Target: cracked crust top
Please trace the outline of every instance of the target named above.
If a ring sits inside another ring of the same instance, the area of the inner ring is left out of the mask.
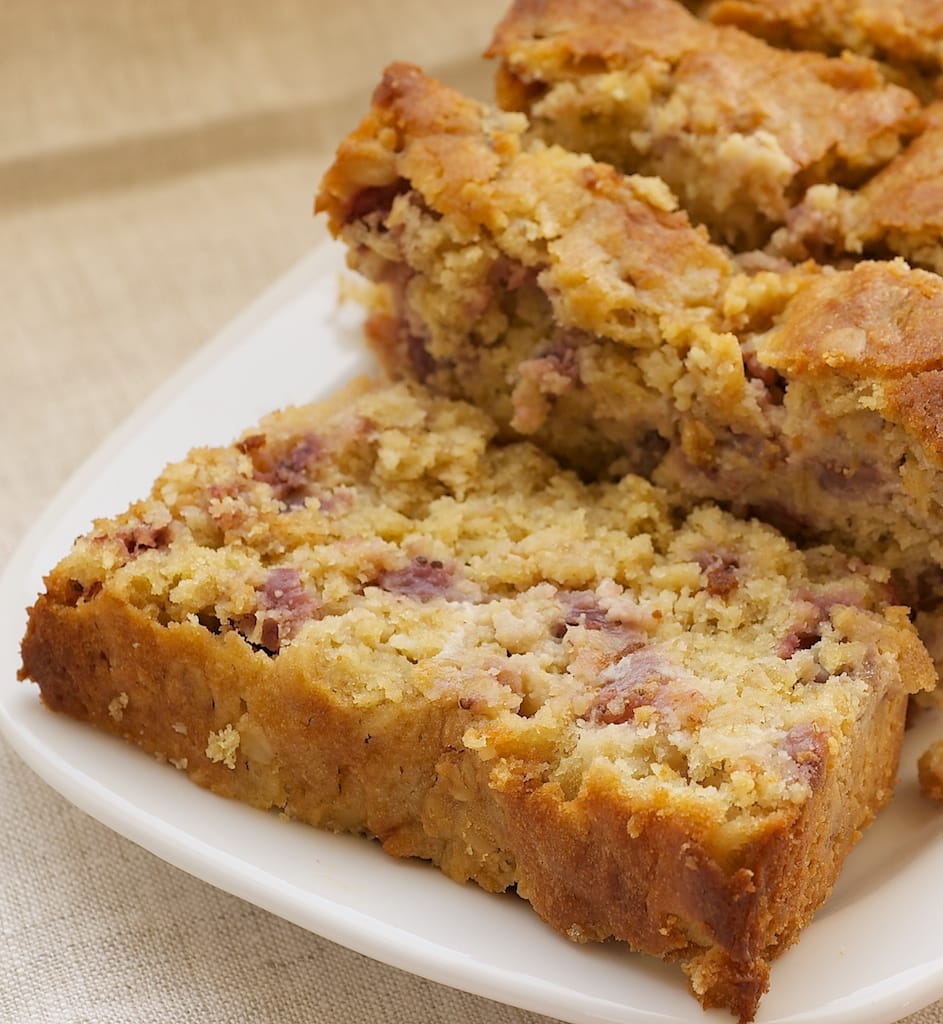
[[[656,74],[672,74],[698,97],[692,105],[689,130],[714,134],[721,138],[736,132],[768,131],[797,166],[808,168],[833,147],[845,153],[851,162],[867,163],[876,139],[889,131],[909,135],[919,123],[918,100],[907,90],[887,83],[876,63],[849,54],[837,59],[815,53],[778,50],[736,28],[700,21],[673,0],[518,0],[498,28],[486,55],[503,59],[504,71],[499,77],[499,103],[524,110],[523,97],[566,77],[661,65]]]
[[[766,338],[759,353],[762,360],[786,373],[821,374],[839,369],[851,377],[895,380],[905,375],[918,374],[943,367],[943,337],[940,326],[943,309],[943,280],[938,275],[909,268],[904,261],[859,263],[850,271],[820,273],[810,277],[786,311],[777,330]]]
[[[886,60],[897,67],[914,70],[919,74],[938,73],[943,57],[943,5],[937,0],[714,0],[706,5],[706,16],[717,23],[735,25],[779,45],[839,52],[845,49]]]
[[[527,112],[535,135],[616,166],[624,172],[658,175],[674,190],[694,222],[705,224],[714,238],[744,252],[762,247],[812,187],[829,184],[854,187],[887,164],[924,124],[917,95],[887,80],[880,65],[864,57],[781,50],[736,28],[700,20],[674,0],[520,0],[498,28],[488,54],[501,60],[497,75],[497,101],[503,108]]]
[[[333,232],[396,194],[413,190],[427,207],[452,219],[457,229],[471,233],[483,229],[499,240],[507,255],[546,272],[588,329],[600,329],[615,304],[644,306],[647,312],[673,318],[695,308],[702,319],[717,320],[723,281],[736,270],[726,251],[710,243],[703,229],[693,227],[667,187],[656,179],[619,174],[611,167],[528,138],[523,117],[499,112],[470,100],[407,64],[395,63],[385,71],[368,116],[338,149],[336,160],[322,182],[315,209],[327,213]]]
[[[810,264],[781,274],[762,273],[751,283],[740,274],[724,249],[713,244],[676,209],[673,195],[655,179],[623,176],[610,167],[528,138],[523,117],[493,110],[467,98],[405,63],[387,68],[366,119],[339,147],[336,161],[323,180],[316,208],[327,213],[335,233],[395,196],[408,192],[473,239],[483,230],[498,239],[505,252],[540,271],[559,296],[565,296],[569,327],[608,333],[629,308],[656,315],[663,326],[696,315],[716,330],[743,334],[743,322],[769,316],[775,325],[760,341],[760,359],[786,375],[835,375],[878,385],[874,404],[886,417],[903,425],[936,460],[943,454],[938,414],[929,396],[937,393],[943,362],[943,282],[937,275],[909,268],[903,261],[862,263],[851,270],[823,270]],[[746,282],[747,308],[732,314],[730,296]],[[549,5],[530,0],[514,10],[542,9]]]

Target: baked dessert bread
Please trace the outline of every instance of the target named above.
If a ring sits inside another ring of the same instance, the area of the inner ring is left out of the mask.
[[[919,126],[919,100],[910,91],[886,81],[878,65],[864,58],[780,50],[738,29],[700,20],[674,0],[517,0],[497,30],[488,54],[500,59],[496,94],[500,106],[528,113],[534,133],[577,152],[586,152],[625,171],[657,175],[673,189],[694,221],[707,225],[715,238],[744,249],[760,247],[813,183],[856,185],[886,164]]]
[[[680,961],[698,998],[750,1020],[767,982],[769,960],[793,941],[834,884],[842,859],[893,788],[908,694],[932,684],[932,668],[902,609],[888,602],[887,573],[823,548],[801,553],[770,528],[705,506],[676,526],[663,493],[636,477],[588,485],[527,443],[497,443],[495,426],[479,411],[408,386],[358,386],[329,404],[274,413],[230,447],[198,450],[160,475],[150,496],[113,519],[99,520],[49,575],[23,640],[23,675],[37,681],[46,704],[155,753],[214,791],[324,827],[373,834],[391,854],[429,858],[451,876],[497,891],[512,885],[553,925],[578,942],[616,937],[647,953]]]
[[[693,4],[714,23],[733,25],[777,45],[837,54],[847,51],[865,55],[886,63],[920,91],[932,91],[943,64],[943,7],[938,0],[708,0]]]
[[[836,185],[815,185],[808,190],[802,202],[790,213],[786,226],[775,232],[768,250],[792,260],[800,260],[811,257],[823,261],[837,261],[863,255],[874,257],[902,256],[912,265],[943,273],[943,104],[937,102],[926,109],[927,127],[906,149],[859,189],[843,189]]]
[[[654,474],[683,506],[708,498],[724,502],[741,514],[760,514],[797,537],[820,537],[890,568],[903,601],[930,610],[943,601],[943,335],[943,278],[893,262],[863,262],[844,272],[812,265],[746,272],[681,214],[665,185],[656,179],[621,176],[610,167],[532,138],[521,116],[503,115],[465,99],[409,66],[388,69],[366,120],[342,145],[322,184],[318,204],[349,248],[349,263],[377,284],[371,332],[375,349],[391,372],[484,407],[509,433],[528,436],[585,474],[599,475],[616,459],[621,469]]]
[[[340,145],[334,165],[324,177],[317,205],[349,247],[348,263],[380,286],[370,330],[381,362],[396,375],[408,374],[443,391],[471,399],[574,464],[598,473],[625,450],[640,450],[639,438],[650,437],[654,454],[661,454],[659,435],[670,436],[675,413],[670,389],[678,369],[670,355],[655,355],[648,372],[634,370],[622,350],[656,352],[667,335],[686,348],[699,333],[709,345],[722,329],[722,298],[737,269],[729,255],[692,226],[665,185],[654,178],[623,177],[610,168],[531,138],[524,117],[483,107],[405,64],[389,67],[375,95],[373,109],[360,128]],[[592,329],[612,340],[610,345],[589,345]]]

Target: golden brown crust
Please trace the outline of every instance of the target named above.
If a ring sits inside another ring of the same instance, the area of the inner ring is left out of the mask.
[[[918,438],[927,451],[943,458],[943,369],[937,369],[911,376],[907,376],[888,382],[884,390],[889,415],[894,417]]]
[[[803,201],[791,212],[787,226],[774,235],[768,250],[796,261],[811,256],[821,261],[846,260],[850,257],[880,258],[902,256],[913,266],[943,273],[943,185],[943,104],[936,102],[925,109],[926,127],[906,148],[859,189],[845,189],[832,185],[817,185],[810,189]]]
[[[777,44],[836,53],[846,50],[889,61],[893,65],[919,75],[938,72],[943,54],[943,7],[938,0],[716,0],[707,4],[705,13],[714,23],[734,25]]]
[[[599,260],[599,273],[614,281],[638,282],[638,288],[661,299],[659,306],[667,313],[679,304],[686,277],[718,280],[733,270],[730,259],[692,226],[666,190],[645,192],[648,182],[626,178],[609,167],[561,153],[532,152],[522,137],[525,125],[519,118],[503,116],[469,100],[411,65],[393,64],[385,71],[367,118],[339,147],[334,162],[322,181],[315,208],[327,214],[334,233],[363,213],[375,190],[399,186],[404,191],[414,190],[430,210],[455,218],[461,227],[511,235],[516,218],[530,216],[538,202],[547,210],[539,241],[558,250],[544,255],[544,263],[569,264],[571,255]],[[598,298],[591,281],[585,283],[587,307]],[[705,306],[717,299],[713,289],[701,300]],[[631,246],[623,244],[628,232],[641,243]]]
[[[524,121],[499,115],[413,68],[399,64],[386,69],[370,113],[342,144],[319,189],[315,208],[328,214],[334,233],[371,212],[376,189],[396,185],[435,213],[454,218],[465,229],[482,229],[501,241],[508,256],[530,260],[527,269],[565,273],[567,280],[557,283],[569,299],[580,277],[585,298],[571,304],[589,317],[604,295],[593,281],[636,284],[650,306],[667,316],[696,305],[706,317],[720,304],[723,281],[736,269],[725,252],[705,239],[703,231],[692,227],[668,190],[653,179],[625,177],[604,164],[536,146],[523,137]],[[527,231],[535,244],[528,249],[514,233],[536,214],[542,219]],[[585,272],[588,262],[594,262],[592,275]]]
[[[454,705],[418,702],[404,720],[414,731],[412,739],[400,730],[393,736],[383,729],[384,709],[363,709],[346,703],[296,658],[272,658],[249,647],[233,633],[219,638],[200,626],[185,624],[162,626],[141,611],[106,596],[70,608],[42,595],[32,610],[21,653],[30,678],[40,681],[43,702],[50,708],[114,734],[186,772],[193,781],[217,793],[265,809],[276,809],[315,826],[372,834],[396,855],[441,859],[446,842],[432,840],[420,823],[441,750],[422,741],[425,734],[441,735],[443,748],[457,743],[472,714]],[[209,739],[229,727],[239,736],[232,764],[208,756]],[[476,880],[489,889],[504,889],[510,881],[483,866]]]
[[[818,375],[838,372],[851,378],[893,379],[943,368],[943,344],[939,328],[943,305],[943,280],[937,275],[911,269],[903,262],[863,262],[847,272],[825,273],[811,277],[787,307],[776,330],[767,335],[758,351],[763,361],[787,374]]]
[[[892,792],[897,772],[887,767],[886,754],[896,749],[902,737],[907,700],[894,699],[872,709],[864,728],[883,753],[875,757],[863,747],[833,767],[827,782],[799,814],[784,816],[738,855],[735,865],[721,865],[712,849],[698,842],[696,826],[681,829],[669,816],[628,814],[604,778],[589,780],[576,800],[562,801],[553,784],[535,784],[523,769],[504,768],[492,775],[516,853],[518,888],[548,921],[587,939],[620,938],[641,949],[684,962],[695,992],[706,1007],[723,1007],[750,1021],[768,984],[769,961],[793,943],[831,889],[845,855]],[[622,886],[626,878],[639,899],[627,901]],[[795,877],[795,864],[808,868],[800,884]],[[873,795],[861,800],[863,790]]]
[[[878,239],[890,230],[940,232],[943,227],[943,127],[938,126],[921,135],[900,157],[893,161],[860,192],[868,208],[860,224],[853,224],[850,228],[866,242]]]
[[[402,154],[405,141],[418,136],[423,140],[416,157],[418,163],[428,171],[426,184],[449,208],[461,207],[460,190],[462,183],[486,180],[495,174],[499,159],[482,140],[479,146],[463,146],[460,155],[449,144],[450,135],[466,139],[479,136],[481,118],[479,105],[452,90],[430,88],[426,78],[415,66],[396,62],[388,67],[374,93],[371,110],[358,129],[341,142],[332,167],[323,178],[315,210],[328,213],[332,230],[336,230],[353,213],[352,202],[367,189],[385,190],[396,186],[402,176],[396,157],[409,161],[409,154]],[[436,186],[436,157],[441,148],[445,150],[445,173]],[[505,145],[514,146],[514,131],[506,130],[495,134],[495,141]]]
[[[680,5],[659,0],[517,0],[497,27],[485,55],[513,61],[512,55],[524,46],[533,53],[535,65],[589,71],[599,70],[601,60],[605,66],[629,66],[650,57],[675,61],[680,54],[701,48],[707,39],[719,38],[714,32],[689,15]]]
[[[507,69],[528,81],[550,84],[564,76],[638,67],[650,60],[662,61],[694,87],[705,89],[711,119],[702,129],[721,136],[761,126],[778,137],[787,153],[801,165],[810,165],[832,145],[863,156],[871,139],[890,126],[905,134],[915,129],[918,101],[907,90],[887,85],[875,63],[862,59],[832,60],[815,53],[781,52],[737,30],[700,22],[673,0],[524,0],[515,4],[497,29],[486,56],[502,58]],[[721,97],[714,90],[722,84],[735,91]]]
[[[784,221],[788,210],[812,183],[833,180],[852,183],[886,163],[920,124],[919,103],[914,94],[886,82],[875,63],[849,55],[837,60],[813,53],[782,51],[736,29],[699,21],[674,0],[531,0],[516,4],[498,28],[488,54],[501,59],[497,102],[511,109],[526,110],[541,136],[617,164],[621,170],[660,174],[679,195],[694,219],[704,221],[716,237],[747,248],[761,243],[763,232]]]
[[[546,921],[580,942],[615,937],[648,954],[681,960],[703,1005],[728,1008],[743,1021],[751,1020],[768,983],[769,960],[793,941],[831,889],[844,856],[892,791],[907,698],[899,687],[871,706],[856,742],[846,748],[810,802],[777,818],[728,865],[718,861],[710,826],[654,810],[634,811],[604,772],[590,777],[576,798],[567,799],[555,782],[540,783],[533,764],[506,758],[481,761],[462,746],[462,734],[475,715],[454,702],[418,701],[394,721],[384,707],[363,710],[312,676],[312,666],[253,652],[232,634],[220,639],[198,626],[163,627],[139,611],[105,597],[69,608],[42,596],[32,611],[22,657],[47,706],[114,734],[187,772],[193,781],[215,792],[322,827],[375,834],[389,854],[429,858],[457,880],[471,878],[492,892],[514,885]],[[208,757],[207,736],[232,727],[239,738],[232,762]]]

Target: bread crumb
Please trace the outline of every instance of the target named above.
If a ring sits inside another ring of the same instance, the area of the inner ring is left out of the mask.
[[[108,704],[108,715],[116,722],[122,721],[124,710],[128,707],[129,699],[127,692],[121,692]]]
[[[215,763],[223,763],[230,769],[235,769],[236,755],[241,739],[239,732],[229,725],[216,732],[209,732],[208,741],[205,753],[208,758]]]
[[[943,800],[943,740],[937,740],[921,755],[918,761],[918,774],[920,789],[923,795],[934,800]]]
[[[169,763],[179,770],[183,771],[188,768],[188,757],[184,757],[179,759],[170,758]]]
[[[188,730],[186,724],[181,722],[176,722],[178,723],[173,723],[172,727],[175,732],[179,734],[187,735]]]

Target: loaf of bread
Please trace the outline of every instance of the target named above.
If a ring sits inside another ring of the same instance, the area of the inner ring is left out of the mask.
[[[830,891],[846,853],[893,790],[908,694],[933,685],[933,669],[902,608],[888,603],[887,573],[823,547],[802,554],[769,527],[704,506],[676,524],[663,493],[637,477],[587,485],[528,443],[499,444],[495,425],[481,412],[405,385],[359,386],[328,404],[274,413],[230,447],[198,450],[161,474],[149,496],[115,518],[99,520],[50,574],[29,618],[21,674],[37,682],[46,705],[122,737],[216,792],[323,827],[375,835],[390,854],[429,858],[450,876],[497,892],[513,885],[547,921],[575,941],[622,939],[637,950],[680,962],[698,999],[749,1020],[766,985],[769,961],[795,938]]]
[[[715,239],[743,248],[760,247],[814,183],[855,185],[885,165],[920,126],[919,100],[911,91],[886,81],[879,65],[860,56],[829,57],[819,53],[781,50],[736,28],[700,20],[675,0],[517,0],[497,31],[488,54],[500,59],[497,96],[500,106],[528,113],[534,133],[571,150],[588,153],[627,172],[657,175],[673,189],[694,221],[708,225]]]
[[[469,400],[489,411],[509,435],[526,435],[584,474],[599,475],[611,465],[654,476],[683,508],[703,498],[721,501],[741,515],[760,515],[798,539],[820,538],[891,569],[901,600],[922,610],[927,639],[941,641],[936,609],[943,597],[943,279],[898,262],[863,262],[843,271],[806,264],[747,269],[688,220],[660,179],[621,176],[613,168],[533,138],[522,115],[497,112],[461,96],[405,64],[387,70],[366,120],[345,140],[322,184],[319,205],[349,247],[349,263],[377,284],[371,330],[375,350],[392,374],[418,379],[437,392]]]

